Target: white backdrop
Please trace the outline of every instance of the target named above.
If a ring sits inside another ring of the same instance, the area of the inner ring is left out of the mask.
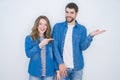
[[[29,34],[36,18],[40,15],[46,15],[50,20],[52,27],[56,22],[60,22],[65,20],[64,17],[64,11],[65,5],[69,2],[75,2],[78,4],[79,8],[79,13],[77,18],[78,22],[79,22],[87,27],[88,31],[88,33],[98,28],[99,29],[104,29],[108,30],[106,32],[95,37],[94,40],[89,48],[84,52],[84,56],[85,64],[84,71],[83,80],[120,80],[120,63],[119,59],[120,55],[120,47],[119,49],[120,41],[120,36],[117,34],[120,34],[119,28],[120,26],[119,22],[120,20],[120,0],[0,0],[0,37],[1,35],[0,42],[0,80],[28,80],[28,72],[27,74],[28,63],[29,59],[26,57],[24,49],[24,42],[25,36]]]

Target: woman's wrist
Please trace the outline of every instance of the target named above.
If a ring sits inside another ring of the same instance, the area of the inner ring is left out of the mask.
[[[39,46],[41,49],[43,47],[42,43],[40,43]]]

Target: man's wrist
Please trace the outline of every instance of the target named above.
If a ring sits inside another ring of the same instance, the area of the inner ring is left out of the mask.
[[[89,33],[89,37],[93,38],[95,36],[90,34]]]
[[[57,70],[56,73],[59,73],[59,70]]]

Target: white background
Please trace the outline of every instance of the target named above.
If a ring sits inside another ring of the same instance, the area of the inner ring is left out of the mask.
[[[29,59],[26,57],[24,49],[24,42],[25,36],[29,34],[36,18],[40,15],[46,15],[50,20],[52,27],[57,22],[65,21],[64,16],[65,5],[69,2],[76,2],[79,7],[79,13],[77,18],[78,22],[84,25],[85,25],[88,30],[88,33],[96,29],[106,29],[106,32],[95,37],[90,47],[84,52],[84,56],[85,64],[84,71],[83,80],[120,80],[120,58],[119,60],[120,54],[120,47],[119,49],[120,41],[120,35],[119,37],[120,31],[119,32],[120,22],[120,0],[0,0],[0,80],[28,80],[28,76],[29,76],[27,72],[28,64]]]

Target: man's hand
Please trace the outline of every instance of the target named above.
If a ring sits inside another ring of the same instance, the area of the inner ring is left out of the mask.
[[[67,69],[65,65],[64,64],[60,64],[59,67],[60,74],[62,77],[66,77],[67,75]]]
[[[98,29],[94,31],[89,34],[94,37],[95,36],[99,34],[103,33],[107,30],[100,30]]]
[[[56,80],[61,80],[60,72],[58,71],[56,71]]]
[[[47,43],[54,39],[50,38],[48,39],[43,39],[39,45],[40,49],[41,48],[47,44],[49,44]]]

